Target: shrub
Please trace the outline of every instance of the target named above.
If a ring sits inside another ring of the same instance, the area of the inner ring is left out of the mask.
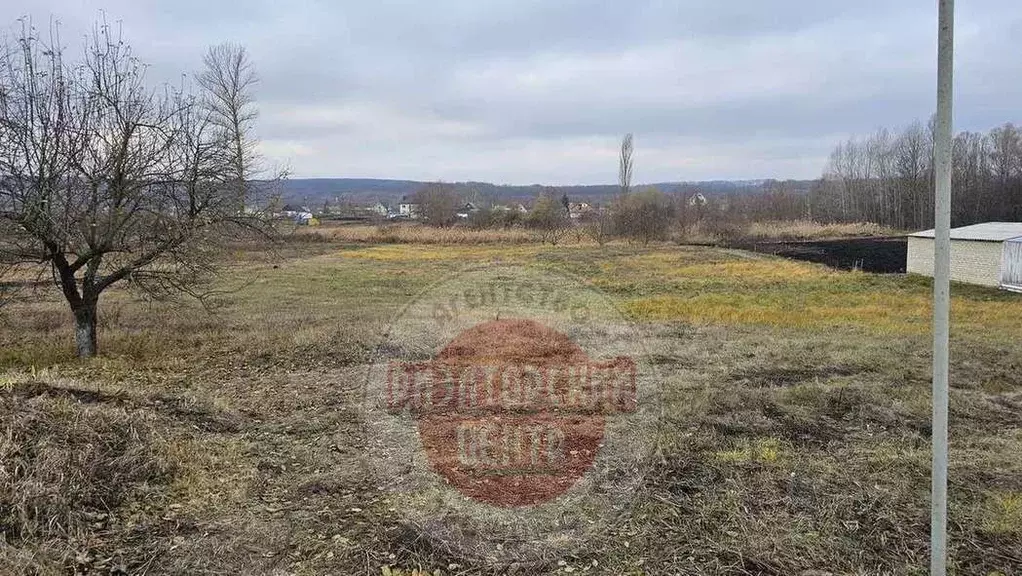
[[[469,214],[467,220],[467,225],[471,228],[479,230],[495,228],[499,225],[498,220],[500,216],[500,211],[489,208],[483,208]]]
[[[544,194],[538,198],[533,208],[527,216],[525,222],[528,227],[537,231],[540,236],[540,240],[545,243],[557,244],[569,228],[570,223],[562,203],[552,195]]]
[[[668,237],[674,217],[674,204],[670,198],[658,190],[654,189],[648,189],[643,191],[629,194],[621,197],[615,202],[614,211],[614,226],[616,233],[631,240],[639,241],[645,244],[655,240],[663,240]]]

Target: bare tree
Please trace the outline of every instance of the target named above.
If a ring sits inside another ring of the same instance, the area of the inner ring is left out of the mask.
[[[209,48],[204,58],[205,69],[198,77],[198,82],[204,90],[203,104],[207,109],[209,121],[224,141],[228,164],[234,177],[233,184],[242,203],[247,200],[247,191],[244,184],[250,181],[254,173],[258,171],[255,149],[257,142],[252,135],[254,123],[258,115],[253,93],[258,78],[245,48],[239,44],[224,43]]]
[[[624,136],[622,141],[619,159],[619,181],[620,195],[625,196],[629,193],[631,186],[633,170],[633,135],[629,133]]]
[[[990,143],[990,156],[992,171],[990,179],[1000,192],[1003,207],[999,212],[1007,219],[1022,219],[1022,131],[1010,122],[991,131],[989,135]]]
[[[419,205],[418,212],[424,222],[432,226],[445,227],[454,224],[457,220],[457,212],[460,205],[460,198],[453,187],[438,181],[428,185],[414,194],[415,202]]]
[[[928,126],[916,121],[895,137],[882,128],[864,140],[852,139],[837,146],[831,156],[821,184],[814,189],[810,201],[811,214],[818,219],[841,221],[870,221],[905,229],[929,228],[933,226],[933,120]],[[962,225],[990,220],[1022,220],[1022,131],[1009,122],[984,134],[964,131],[955,137],[952,158],[955,190],[952,199],[952,223]]]
[[[929,184],[929,173],[932,168],[932,153],[925,127],[919,122],[914,122],[896,139],[893,150],[895,167],[895,176],[898,181],[898,194],[902,206],[899,211],[901,218],[897,225],[901,228],[918,227],[926,226],[931,222],[933,213],[932,204],[932,190]]]
[[[267,233],[267,222],[258,215],[244,214],[237,200],[247,176],[237,170],[237,150],[250,150],[248,141],[231,147],[215,115],[203,103],[210,97],[167,88],[153,89],[145,85],[145,68],[120,36],[104,23],[96,27],[80,63],[69,66],[54,32],[46,42],[25,22],[15,43],[5,45],[0,64],[0,261],[15,265],[31,265],[48,270],[73,312],[77,354],[84,357],[97,354],[96,325],[100,295],[109,287],[123,281],[147,297],[160,298],[182,293],[202,297],[198,286],[214,277],[220,246],[254,232]]]

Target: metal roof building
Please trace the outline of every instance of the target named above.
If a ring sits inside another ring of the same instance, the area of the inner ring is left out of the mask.
[[[1022,222],[989,222],[951,229],[951,279],[955,281],[1003,288],[1022,292]],[[911,234],[908,238],[907,272],[933,277],[934,229]]]

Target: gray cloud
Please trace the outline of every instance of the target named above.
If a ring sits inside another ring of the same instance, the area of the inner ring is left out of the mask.
[[[118,22],[155,79],[171,80],[198,68],[205,46],[229,39],[247,45],[259,69],[260,134],[266,156],[290,163],[297,176],[362,176],[534,183],[601,183],[615,180],[615,148],[624,131],[636,133],[637,178],[644,181],[688,179],[817,176],[835,142],[885,126],[894,128],[930,114],[934,106],[936,6],[932,0],[868,1],[841,3],[800,0],[773,1],[661,0],[606,2],[599,0],[470,0],[346,2],[224,2],[191,0],[145,3],[117,0],[102,3],[16,0],[11,14],[30,14],[38,24],[55,15],[71,48],[103,10],[109,21]],[[1018,121],[1022,70],[1013,39],[1022,34],[1022,5],[1015,0],[978,0],[958,6],[957,128],[983,131],[1004,121]]]

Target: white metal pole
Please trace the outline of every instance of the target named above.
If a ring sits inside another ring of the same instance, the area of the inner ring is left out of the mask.
[[[936,189],[935,195],[934,302],[933,309],[932,456],[931,499],[931,576],[945,576],[947,555],[947,511],[949,364],[950,254],[951,163],[952,145],[954,0],[938,0],[938,40],[937,107],[934,153]]]

